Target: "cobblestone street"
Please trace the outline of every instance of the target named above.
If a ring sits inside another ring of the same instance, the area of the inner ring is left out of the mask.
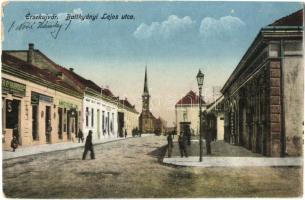
[[[234,197],[252,197],[256,196],[263,197],[300,196],[302,189],[302,167],[250,167],[226,168],[218,167],[210,168],[176,167],[162,164],[161,159],[165,152],[166,137],[149,136],[148,137],[136,138],[108,143],[95,146],[96,160],[81,160],[83,148],[42,154],[7,160],[3,161],[3,176],[4,192],[7,197],[22,198],[20,197],[35,198],[82,198],[151,197],[221,197],[225,196]]]

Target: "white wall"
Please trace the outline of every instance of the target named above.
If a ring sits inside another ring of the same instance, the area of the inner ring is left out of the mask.
[[[90,129],[91,130],[93,131],[93,140],[97,140],[105,138],[112,138],[117,137],[118,124],[117,123],[117,114],[118,110],[117,105],[113,103],[107,102],[105,100],[93,97],[87,96],[84,97],[83,106],[83,111],[84,115],[83,122],[83,128],[84,136],[88,136],[87,135]],[[87,114],[86,109],[87,107],[89,111],[88,120],[88,127],[86,124],[86,116]],[[107,113],[109,113],[109,131],[108,133],[107,119],[108,117]],[[94,123],[92,127],[92,108],[93,110]],[[103,110],[104,112],[104,125],[105,133],[103,130]],[[111,123],[113,127],[112,132],[110,127]],[[98,109],[99,111],[99,124],[98,121]]]
[[[184,106],[179,106],[175,108],[176,117],[177,133],[178,134],[180,134],[180,122],[191,122],[190,128],[193,130],[195,135],[199,135],[199,106],[197,105],[192,105],[194,106],[188,105],[182,105]],[[204,104],[202,107],[202,111],[203,111],[207,108],[206,107]]]
[[[217,140],[224,140],[224,114],[222,113],[218,113],[217,118]]]

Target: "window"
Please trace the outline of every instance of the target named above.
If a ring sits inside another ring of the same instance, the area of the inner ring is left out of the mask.
[[[86,114],[85,112],[86,116],[86,127],[90,126],[89,125],[89,109],[90,108],[86,107]]]
[[[67,111],[65,107],[64,110],[64,132],[68,131],[67,130],[67,123],[66,125],[67,121],[67,114],[66,116]]]
[[[105,111],[102,111],[102,127],[103,135],[105,135]]]
[[[6,128],[11,129],[18,125],[19,111],[19,105],[20,101],[16,100],[6,100]]]
[[[92,107],[91,112],[91,125],[93,128],[94,124],[94,109]]]

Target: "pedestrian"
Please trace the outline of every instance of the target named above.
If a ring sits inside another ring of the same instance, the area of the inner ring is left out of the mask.
[[[127,130],[125,128],[125,139],[127,136]]]
[[[171,134],[169,134],[167,138],[168,146],[168,157],[170,158],[172,153],[173,143],[173,139]]]
[[[18,124],[15,124],[13,130],[13,138],[15,135],[17,142],[18,145],[19,143],[19,137]]]
[[[49,144],[51,141],[50,142],[51,138],[52,127],[51,124],[51,120],[48,120],[46,134],[46,139]]]
[[[186,132],[187,134],[186,133],[187,141],[187,145],[190,146],[191,144],[191,133],[189,127]]]
[[[187,151],[186,146],[187,148],[187,137],[179,135],[178,140],[180,153],[181,157],[186,156],[184,157],[188,157]]]
[[[78,141],[80,144],[80,140],[83,144],[84,138],[83,133],[81,129],[79,127],[78,136]]]
[[[95,157],[92,141],[92,130],[89,130],[88,136],[86,137],[85,148],[83,155],[82,160],[85,160],[86,158],[87,152],[90,151],[90,155],[91,159],[95,159]]]
[[[16,151],[14,150],[18,148],[18,141],[16,137],[17,136],[13,136],[13,138],[11,142],[11,147],[13,150],[14,153]]]

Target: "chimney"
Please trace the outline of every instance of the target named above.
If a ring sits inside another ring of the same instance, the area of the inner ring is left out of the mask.
[[[33,63],[34,55],[34,44],[33,43],[29,43],[29,46],[27,58],[27,62],[31,64]]]
[[[70,68],[68,69],[72,72],[74,72],[74,68]]]

